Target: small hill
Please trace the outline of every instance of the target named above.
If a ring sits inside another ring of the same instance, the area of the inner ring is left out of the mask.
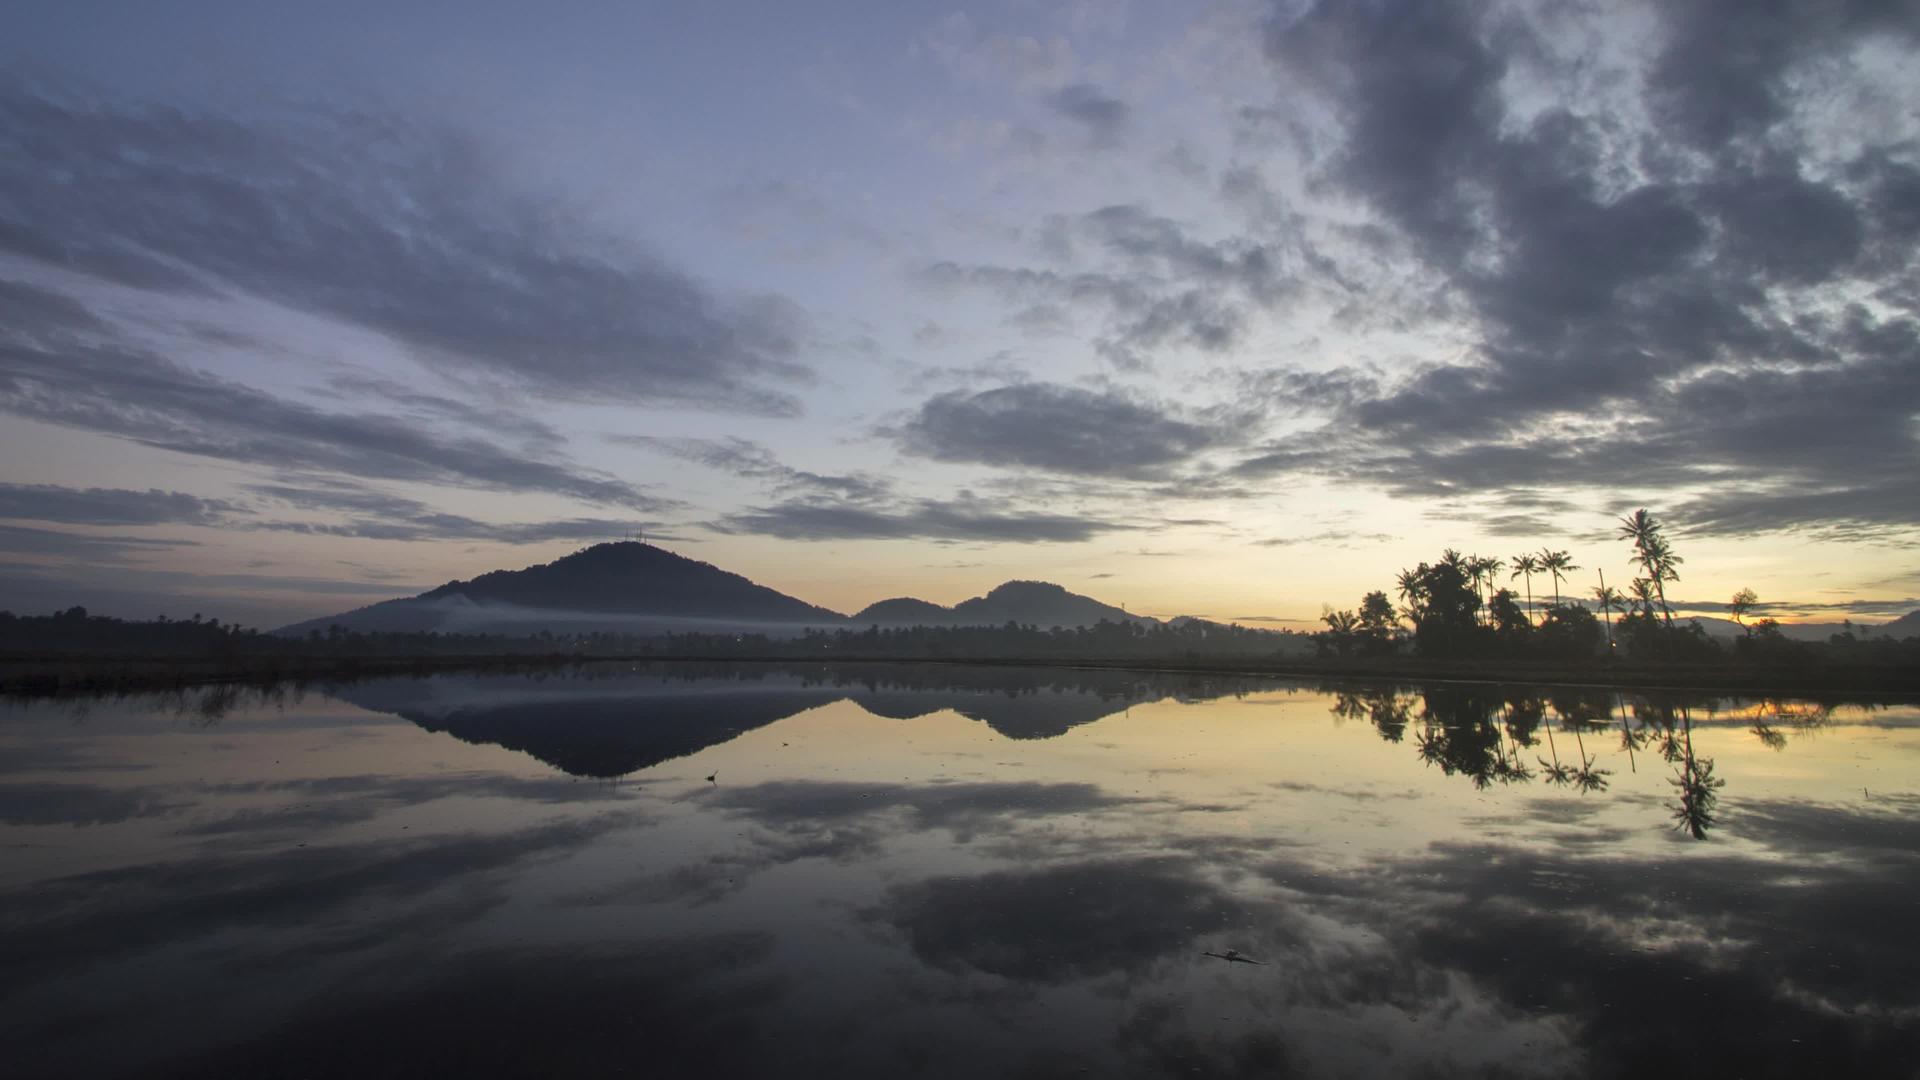
[[[518,570],[493,571],[470,580],[450,582],[428,592],[282,628],[276,633],[298,635],[335,625],[368,632],[536,633],[543,629],[558,633],[598,629],[648,633],[674,629],[739,630],[843,624],[845,616],[791,597],[714,566],[636,541],[598,544],[549,563]]]
[[[966,600],[950,608],[914,598],[897,598],[874,603],[850,618],[855,626],[1000,626],[1010,621],[1042,628],[1092,626],[1101,621],[1152,623],[1156,621],[1069,591],[1056,584],[1034,581],[1010,581],[982,596]]]
[[[850,621],[859,626],[879,625],[883,626],[946,625],[952,621],[952,610],[940,605],[910,597],[902,597],[875,602],[853,615]]]
[[[1046,628],[1053,626],[1090,626],[1101,621],[1153,623],[1157,620],[1131,615],[1122,609],[1068,591],[1059,585],[1035,581],[1009,581],[984,596],[961,602],[952,609],[956,622],[965,625],[999,625],[1009,621]]]

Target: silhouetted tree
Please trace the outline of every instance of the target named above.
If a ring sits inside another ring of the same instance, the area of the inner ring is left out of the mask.
[[[1556,606],[1560,603],[1559,587],[1566,574],[1580,568],[1571,561],[1570,553],[1563,551],[1554,551],[1550,549],[1543,549],[1539,557],[1541,570],[1550,574],[1554,582],[1555,592],[1554,602]]]
[[[1514,557],[1512,561],[1512,571],[1509,579],[1519,577],[1524,579],[1526,592],[1528,617],[1531,622],[1534,610],[1531,596],[1530,581],[1532,574],[1541,572],[1542,568],[1536,556],[1530,553],[1523,553]]]
[[[1642,507],[1633,514],[1620,520],[1619,537],[1632,541],[1636,552],[1634,561],[1641,566],[1645,579],[1650,582],[1657,598],[1668,630],[1672,630],[1671,611],[1665,600],[1664,587],[1665,582],[1680,580],[1676,567],[1685,561],[1674,553],[1664,536],[1661,524]]]
[[[1596,587],[1593,592],[1594,599],[1600,605],[1605,617],[1604,624],[1608,649],[1610,654],[1614,645],[1613,634],[1613,619],[1612,612],[1614,608],[1624,606],[1626,598],[1617,590],[1604,584],[1602,579],[1602,584]]]
[[[1733,595],[1728,605],[1729,611],[1734,621],[1743,629],[1744,635],[1750,637],[1752,632],[1745,624],[1744,618],[1753,612],[1758,602],[1758,595],[1750,588],[1743,588]]]

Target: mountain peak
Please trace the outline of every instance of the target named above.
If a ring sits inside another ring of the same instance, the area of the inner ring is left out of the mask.
[[[741,576],[639,541],[621,541],[596,544],[547,563],[516,570],[499,570],[451,582],[424,593],[283,629],[296,633],[337,623],[354,630],[437,629],[471,632],[531,632],[545,626],[556,629],[576,623],[606,624],[634,620],[698,620],[704,624],[746,627],[762,624],[839,624],[845,617],[757,584]]]
[[[1002,600],[1024,597],[1056,599],[1075,595],[1070,593],[1062,586],[1053,583],[1034,580],[1009,580],[988,592],[984,598]]]

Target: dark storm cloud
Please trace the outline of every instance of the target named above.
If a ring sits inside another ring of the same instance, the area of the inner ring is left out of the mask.
[[[1390,385],[1323,388],[1317,399],[1330,424],[1314,435],[1275,442],[1241,466],[1243,474],[1306,472],[1424,497],[1545,486],[1641,492],[1712,488],[1673,519],[1704,531],[1800,528],[1859,538],[1919,524],[1910,478],[1920,466],[1912,424],[1920,413],[1914,248],[1884,239],[1910,224],[1920,187],[1895,135],[1859,151],[1819,131],[1804,113],[1812,79],[1846,100],[1899,99],[1847,56],[1869,40],[1909,49],[1920,18],[1912,9],[1863,4],[1691,5],[1661,7],[1659,53],[1645,79],[1617,92],[1640,96],[1650,127],[1610,118],[1633,102],[1580,101],[1531,14],[1490,6],[1322,4],[1271,29],[1269,51],[1284,79],[1324,100],[1339,128],[1317,182],[1360,197],[1461,304],[1480,335],[1480,348],[1460,361],[1431,365]],[[1512,84],[1545,71],[1548,81],[1523,108]]]
[[[20,519],[69,524],[93,525],[216,524],[243,510],[229,501],[205,498],[175,491],[92,488],[83,489],[52,485],[0,484],[0,519]]]
[[[1049,94],[1045,100],[1047,105],[1083,128],[1090,145],[1100,148],[1111,147],[1118,143],[1128,123],[1129,107],[1093,84],[1079,83],[1064,87]]]
[[[1670,34],[1650,73],[1650,97],[1671,133],[1705,150],[1718,150],[1730,141],[1763,138],[1773,126],[1790,117],[1792,97],[1807,88],[1803,80],[1817,63],[1843,64],[1845,48],[1864,35],[1885,33],[1910,42],[1920,28],[1920,20],[1911,4],[1881,0],[1787,0],[1758,8],[1738,0],[1707,0],[1666,9]]]
[[[176,293],[245,292],[383,333],[410,346],[421,360],[453,373],[503,380],[524,393],[564,400],[668,403],[778,415],[797,414],[798,402],[778,384],[808,377],[795,358],[809,329],[797,307],[779,298],[723,296],[657,259],[589,238],[587,226],[511,189],[485,151],[456,137],[369,114],[302,112],[268,126],[177,108],[94,102],[38,92],[0,80],[0,251],[137,288]]]
[[[822,474],[796,469],[781,463],[769,449],[750,440],[731,436],[720,439],[615,435],[607,438],[613,442],[657,451],[679,459],[738,476],[767,482],[777,491],[796,491],[857,501],[866,501],[886,496],[890,486],[885,479],[866,474]]]
[[[1151,478],[1226,440],[1220,431],[1182,418],[1168,407],[1108,391],[1099,392],[1049,383],[1021,383],[973,393],[952,390],[929,399],[904,423],[888,432],[904,452],[940,461],[981,464],[1100,476]]]
[[[1012,502],[964,496],[950,500],[907,500],[879,507],[831,501],[790,500],[729,515],[708,526],[724,533],[749,533],[796,540],[922,539],[957,542],[1076,543],[1137,526],[1092,516],[1026,512]]]
[[[70,339],[55,350],[7,343],[0,332],[0,411],[54,424],[115,436],[154,448],[281,469],[333,471],[358,476],[492,490],[561,494],[591,502],[650,509],[657,500],[615,477],[562,462],[515,454],[484,437],[436,432],[412,420],[357,412],[331,412],[282,398],[147,354]]]

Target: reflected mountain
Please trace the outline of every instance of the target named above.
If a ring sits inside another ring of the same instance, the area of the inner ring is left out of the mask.
[[[374,683],[337,691],[339,698],[372,711],[393,713],[429,731],[448,734],[467,743],[496,745],[526,754],[574,776],[611,779],[689,755],[837,698],[831,691],[795,686],[676,685],[643,678],[596,685],[554,679],[531,684],[516,679],[467,678],[450,688],[437,679],[421,684]]]
[[[833,668],[688,664],[542,675],[443,675],[426,678],[379,680],[336,688],[332,695],[361,708],[394,715],[473,744],[491,744],[518,751],[575,776],[611,779],[690,755],[818,706],[848,699],[881,718],[905,720],[949,710],[983,723],[1005,738],[1020,740],[1053,738],[1141,703],[1165,699],[1204,700],[1270,685],[1272,681],[1095,670],[1081,671],[950,667],[938,665],[838,665]]]

